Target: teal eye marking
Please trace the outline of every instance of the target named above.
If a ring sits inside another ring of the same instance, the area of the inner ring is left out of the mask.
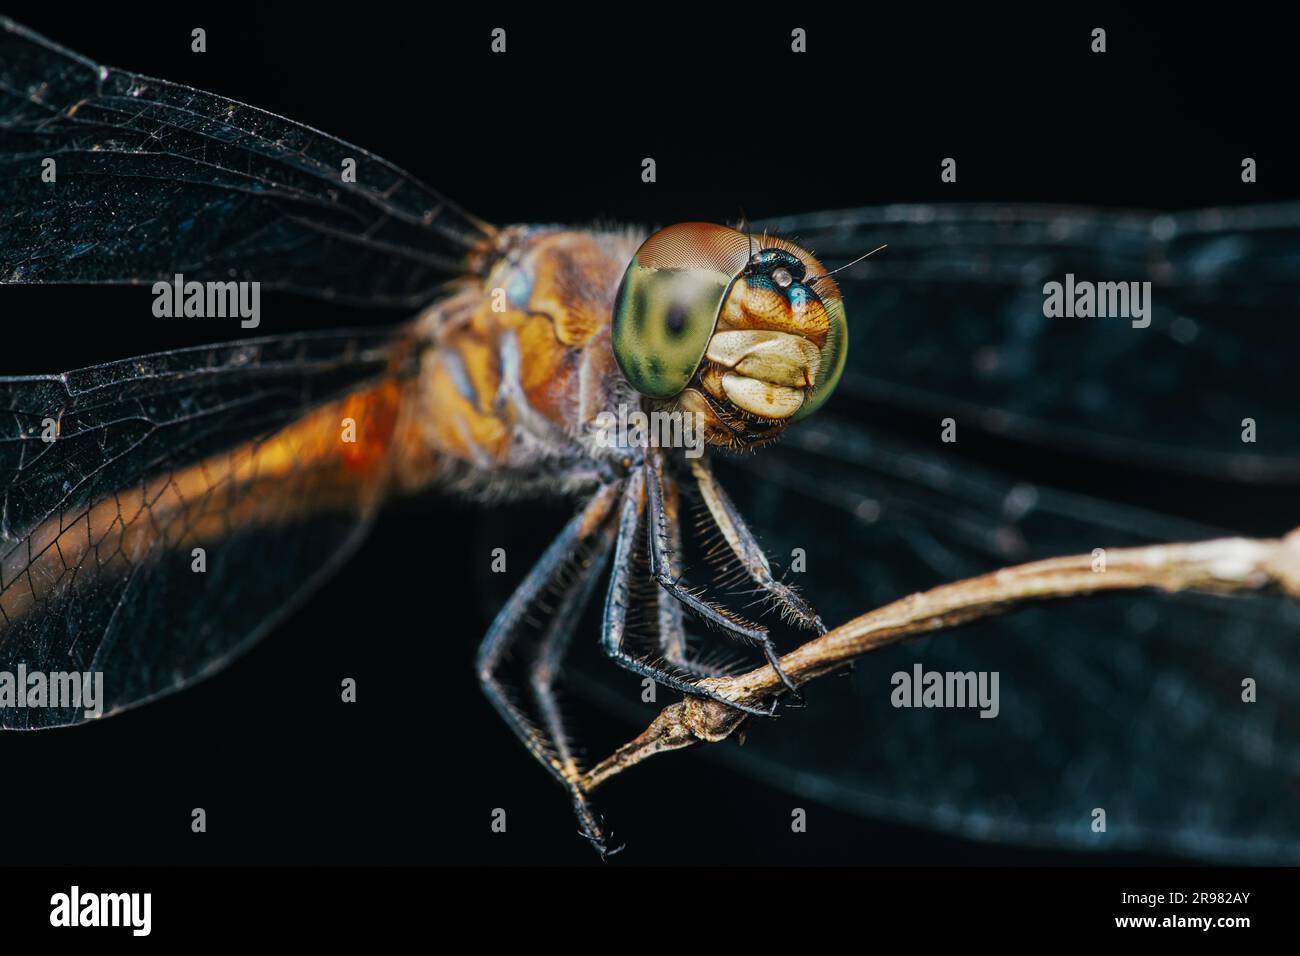
[[[800,259],[786,250],[773,248],[762,250],[754,255],[746,272],[751,273],[755,272],[775,277],[778,271],[783,270],[789,278],[795,281],[802,281],[806,274],[806,267]],[[778,285],[790,285],[788,281],[784,283],[777,281]]]
[[[788,289],[784,291],[793,307],[798,308],[806,305],[817,298],[813,292],[805,285],[799,283],[793,285]]]

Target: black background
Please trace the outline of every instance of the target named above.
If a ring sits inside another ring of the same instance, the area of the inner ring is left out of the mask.
[[[107,4],[74,13],[60,6],[9,14],[60,43],[98,61],[196,86],[299,120],[379,153],[493,223],[727,220],[900,201],[1045,201],[1168,209],[1295,197],[1292,29],[1253,12],[1237,24],[1220,11],[1048,13],[1046,8],[966,15],[729,4],[726,13],[636,5],[474,13],[365,4],[355,8],[179,11]],[[345,570],[286,624],[223,674],[164,702],[77,730],[0,737],[6,827],[0,861],[28,863],[241,862],[597,862],[573,826],[563,795],[526,756],[479,694],[470,663],[503,590],[526,573],[526,561],[513,560],[507,582],[485,582],[489,549],[504,542],[512,555],[535,555],[568,513],[563,505],[486,510],[422,498],[394,506]],[[789,809],[804,802],[691,753],[662,757],[607,786],[598,802],[627,851],[616,863],[1091,863],[1103,858],[977,844],[812,807],[808,834],[790,834]],[[46,372],[233,335],[204,325],[151,320],[146,289],[3,289],[0,374]],[[402,317],[277,296],[264,299],[262,333],[396,320]],[[600,743],[614,743],[638,729],[576,702],[572,708]],[[340,678],[358,678],[360,704],[338,703]],[[509,809],[508,835],[489,833],[491,808]],[[808,29],[809,54],[789,52],[791,27]],[[940,184],[939,161],[958,158],[959,183]],[[489,31],[508,29],[508,55],[489,53]],[[1241,157],[1258,159],[1259,183],[1240,183]],[[1089,53],[1092,27],[1107,28],[1109,53]],[[209,833],[190,833],[190,808],[207,809]],[[633,695],[637,681],[610,667],[610,685]],[[208,53],[190,53],[190,29],[207,29]],[[642,184],[640,161],[655,157],[659,181]]]

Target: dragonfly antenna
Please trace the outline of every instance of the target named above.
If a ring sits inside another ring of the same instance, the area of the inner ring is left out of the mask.
[[[886,243],[859,257],[851,262],[818,276],[814,277],[807,281],[810,283],[819,281],[851,267],[880,251],[888,247]]]

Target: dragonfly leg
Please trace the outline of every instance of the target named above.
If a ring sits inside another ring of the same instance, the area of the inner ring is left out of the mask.
[[[591,841],[603,858],[621,851],[622,845],[608,850],[601,819],[588,802],[578,784],[582,770],[572,750],[554,690],[554,682],[560,672],[570,641],[585,608],[589,603],[611,549],[613,527],[604,521],[598,540],[575,563],[575,578],[562,592],[530,672],[530,683],[543,724],[560,764],[560,771],[573,802],[584,835]]]
[[[602,644],[606,654],[622,667],[684,694],[711,699],[742,712],[758,716],[772,716],[775,711],[757,708],[731,700],[661,665],[633,656],[624,649],[630,577],[634,566],[633,553],[646,508],[644,471],[637,469],[628,478],[618,523],[617,542],[604,613]]]
[[[766,628],[745,619],[684,586],[672,571],[668,521],[664,507],[662,460],[652,454],[647,456],[643,470],[651,521],[649,537],[651,571],[660,586],[693,613],[727,633],[761,648],[766,659],[795,700],[803,701],[797,687],[784,671],[774,644]]]
[[[608,555],[612,538],[612,524],[607,520],[619,495],[620,485],[610,485],[601,490],[564,528],[498,614],[479,648],[476,666],[485,695],[526,748],[570,794],[583,834],[604,858],[618,850],[608,850],[601,819],[578,786],[581,771],[572,752],[555,698],[553,684],[571,635]],[[498,667],[524,628],[525,621],[537,601],[556,590],[560,597],[531,668],[530,681],[543,726],[539,728],[515,700],[497,675]]]
[[[656,591],[659,645],[668,662],[696,677],[724,677],[733,671],[721,663],[708,663],[690,655],[683,619],[683,606],[666,588],[658,587]],[[666,475],[663,484],[663,498],[668,550],[667,559],[669,572],[676,578],[681,574],[680,556],[681,551],[680,498],[677,480]]]
[[[801,626],[824,634],[827,630],[818,613],[795,589],[774,577],[765,554],[754,538],[746,523],[708,467],[702,460],[692,460],[691,467],[707,509],[729,548],[757,586],[767,593],[780,605],[788,618]]]

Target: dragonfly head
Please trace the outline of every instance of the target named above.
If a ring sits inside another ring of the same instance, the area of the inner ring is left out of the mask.
[[[708,441],[728,447],[750,447],[775,438],[785,427],[817,410],[831,394],[843,369],[847,346],[847,323],[838,288],[817,259],[790,241],[768,236],[752,236],[726,227],[704,223],[683,223],[657,231],[642,244],[624,274],[614,303],[612,337],[615,356],[626,378],[642,395],[675,409],[702,414]]]

